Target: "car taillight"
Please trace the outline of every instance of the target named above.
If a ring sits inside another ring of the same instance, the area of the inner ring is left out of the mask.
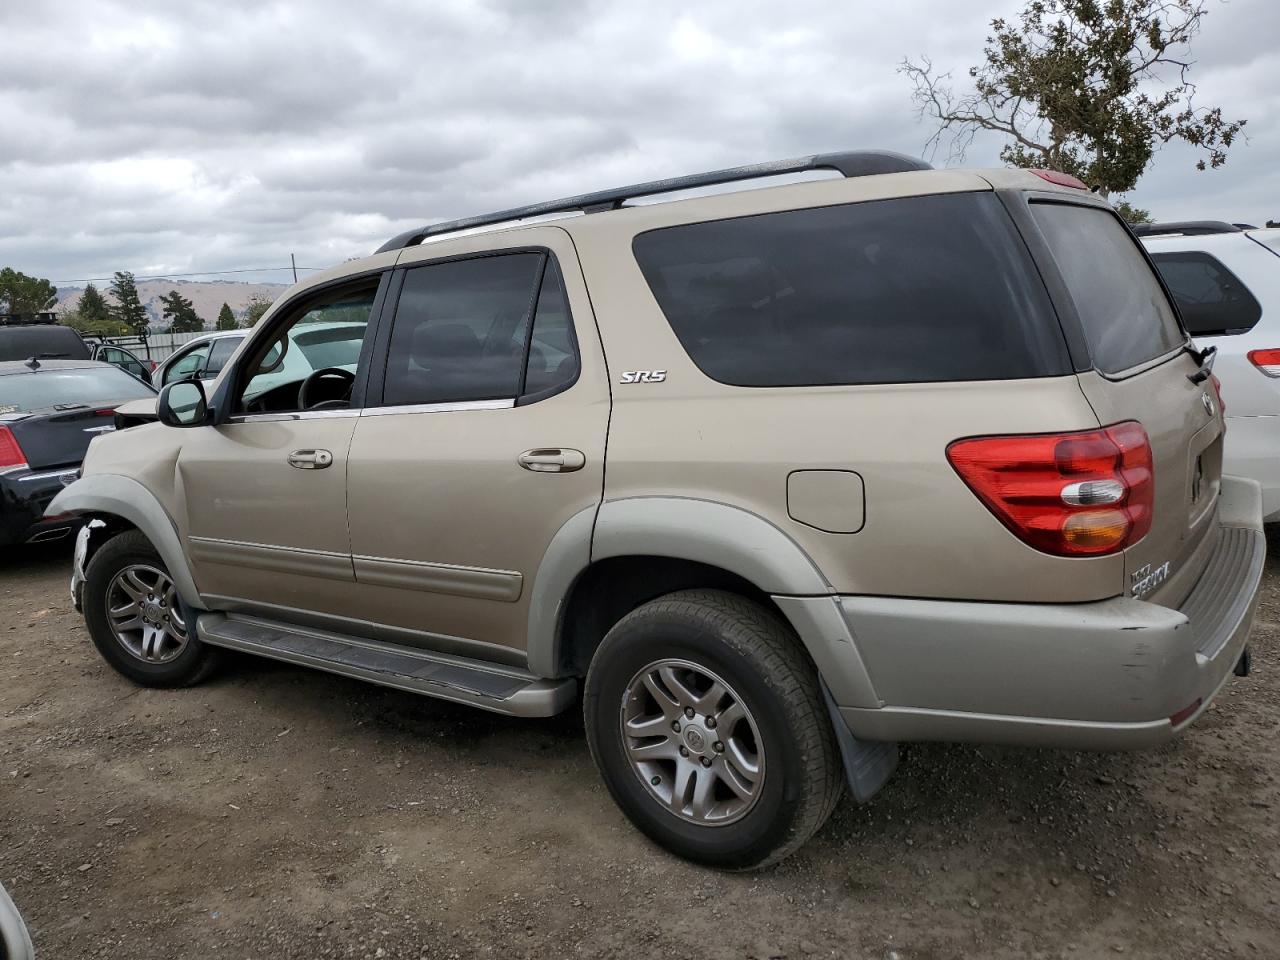
[[[8,427],[0,426],[0,470],[6,470],[27,467],[26,457],[17,439]]]
[[[1274,378],[1280,378],[1280,349],[1273,348],[1267,349],[1252,350],[1247,353],[1248,359],[1266,376]]]
[[[1094,556],[1117,552],[1139,541],[1150,530],[1154,500],[1152,453],[1146,430],[1134,420],[1095,430],[1057,434],[984,437],[955,441],[947,447],[947,458],[963,480],[1002,523],[1024,542],[1046,553],[1063,556]]]

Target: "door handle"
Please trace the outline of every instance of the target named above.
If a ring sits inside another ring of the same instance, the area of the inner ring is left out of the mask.
[[[518,458],[519,466],[534,472],[572,472],[582,468],[586,461],[585,455],[579,450],[567,448],[536,448],[524,452]]]
[[[290,465],[299,469],[322,469],[331,465],[334,457],[330,451],[322,449],[304,449],[295,451],[288,456],[287,460]]]

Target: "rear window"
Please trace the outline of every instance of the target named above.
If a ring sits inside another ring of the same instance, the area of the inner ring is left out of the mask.
[[[61,404],[86,405],[111,401],[122,401],[155,396],[154,390],[117,367],[106,365],[99,367],[76,369],[45,369],[32,373],[19,373],[0,376],[0,412],[17,412],[34,410]]]
[[[1212,336],[1241,334],[1251,329],[1261,317],[1262,307],[1247,286],[1218,259],[1199,250],[1166,253],[1153,253],[1152,257],[1177,303],[1184,325],[1192,336]]]
[[[1063,339],[1039,276],[1000,201],[991,192],[907,198],[785,212],[660,229],[639,235],[633,251],[649,286],[685,350],[703,372],[721,382],[745,386],[851,385],[876,383],[1008,379],[1061,375],[1070,372]]]
[[[89,349],[76,331],[70,328],[51,324],[25,327],[0,327],[0,361],[25,360],[36,357],[77,360],[86,360],[90,358]]]
[[[1186,340],[1170,303],[1137,243],[1113,213],[1103,209],[1060,203],[1036,202],[1030,207],[1048,242],[1080,318],[1094,365],[1104,373],[1117,373],[1162,356]]]

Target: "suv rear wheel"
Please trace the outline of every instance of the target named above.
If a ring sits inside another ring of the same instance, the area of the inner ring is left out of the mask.
[[[592,660],[585,691],[586,728],[591,752],[613,797],[630,819],[652,839],[681,857],[722,868],[747,869],[763,867],[790,854],[823,825],[843,792],[840,759],[815,671],[789,630],[773,613],[735,594],[701,590],[679,592],[645,603],[611,628]]]
[[[168,687],[192,685],[205,678],[216,667],[218,652],[197,640],[194,634],[194,619],[180,599],[168,570],[148,539],[140,531],[130,531],[113,537],[96,552],[86,569],[82,603],[90,637],[104,659],[121,674],[144,686]]]

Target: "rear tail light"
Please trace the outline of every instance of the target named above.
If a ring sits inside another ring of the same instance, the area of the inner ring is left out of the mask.
[[[1248,351],[1247,357],[1262,373],[1269,377],[1280,378],[1280,349],[1272,348]]]
[[[1152,452],[1145,428],[1133,420],[1096,430],[1058,434],[985,437],[956,441],[947,448],[947,456],[954,469],[995,516],[1022,541],[1044,552],[1061,556],[1095,556],[1117,552],[1139,541],[1150,530],[1154,498]]]
[[[15,469],[23,469],[27,467],[26,457],[17,439],[8,427],[0,426],[0,472]]]

